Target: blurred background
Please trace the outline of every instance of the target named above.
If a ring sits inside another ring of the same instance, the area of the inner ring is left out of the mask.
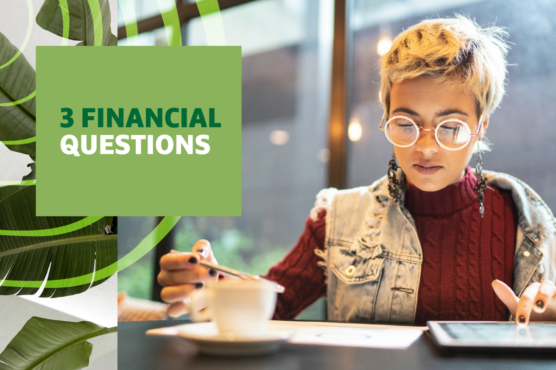
[[[501,26],[509,32],[511,45],[507,91],[500,108],[493,113],[487,136],[493,144],[493,151],[484,155],[484,168],[510,174],[521,179],[533,187],[552,209],[556,209],[556,194],[553,190],[556,182],[556,130],[550,129],[555,115],[556,51],[551,47],[556,29],[556,2],[545,0],[526,2],[514,0],[261,0],[255,1],[219,0],[226,45],[242,45],[243,115],[243,216],[235,218],[182,218],[172,233],[153,251],[119,274],[119,289],[130,297],[158,301],[160,288],[155,282],[159,257],[172,247],[181,251],[189,251],[196,240],[203,238],[210,240],[219,263],[257,274],[263,274],[292,248],[301,233],[318,190],[330,186],[345,188],[367,185],[385,175],[393,147],[378,129],[382,113],[379,97],[380,79],[378,73],[379,58],[389,50],[393,38],[402,31],[424,19],[451,17],[457,12],[469,16],[482,26]],[[121,0],[118,15],[119,45],[166,46],[168,33],[181,32],[183,45],[207,45],[206,36],[194,2],[168,0],[165,7],[159,8],[163,1],[145,0],[127,0],[125,7],[132,6],[138,19],[139,36],[126,38]],[[139,243],[160,221],[156,218],[119,218],[119,252],[122,257]],[[176,6],[180,16],[181,30],[165,29],[160,15]],[[324,319],[324,301],[319,300],[298,318],[315,320]],[[147,319],[160,317],[136,314],[136,318]],[[164,306],[153,306],[162,316]]]

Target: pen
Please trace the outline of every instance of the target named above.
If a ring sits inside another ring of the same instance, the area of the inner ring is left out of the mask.
[[[199,265],[219,271],[238,278],[245,280],[260,281],[272,284],[275,288],[278,293],[283,293],[286,289],[281,285],[259,276],[253,275],[236,270],[230,268],[225,266],[214,264],[204,260],[201,260]],[[178,253],[182,253],[175,250],[171,250],[171,254]]]
[[[275,288],[278,293],[282,293],[286,290],[284,287],[274,282],[272,282],[259,276],[253,275],[232,269],[221,265],[217,265],[204,260],[200,260],[200,265],[209,268],[225,273],[244,280],[261,281],[272,284]]]

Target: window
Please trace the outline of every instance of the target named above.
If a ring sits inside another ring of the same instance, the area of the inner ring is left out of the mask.
[[[223,10],[221,14],[227,45],[241,45],[243,58],[242,80],[242,122],[242,169],[243,185],[241,217],[206,217],[182,218],[175,228],[172,238],[174,248],[181,251],[189,251],[197,239],[205,238],[211,241],[217,260],[223,265],[257,274],[265,274],[271,265],[278,262],[294,245],[302,231],[318,191],[326,186],[328,109],[332,32],[332,1],[318,1],[261,0]],[[120,290],[127,290],[131,297],[151,299],[155,258],[153,253],[119,274]],[[157,221],[153,218],[120,218],[120,253],[125,254],[153,229]],[[196,18],[182,26],[183,42],[187,45],[207,45],[201,18]],[[159,39],[165,39],[164,28],[137,36],[144,39],[141,45],[158,45]],[[324,308],[321,301],[300,318],[324,319]],[[136,0],[137,10],[140,3],[153,2]],[[226,186],[226,179],[222,177],[222,186]],[[155,35],[161,30],[162,36]]]

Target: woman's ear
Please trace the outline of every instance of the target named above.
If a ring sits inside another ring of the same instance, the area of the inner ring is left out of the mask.
[[[479,139],[477,140],[482,140],[488,126],[489,122],[489,116],[485,116],[483,120],[483,123],[480,130],[479,135]]]

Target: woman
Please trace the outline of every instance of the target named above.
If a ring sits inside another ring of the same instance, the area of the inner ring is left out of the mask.
[[[388,175],[370,186],[346,190],[326,189],[320,192],[304,232],[291,252],[265,276],[287,288],[279,297],[274,318],[291,319],[319,297],[327,295],[329,320],[342,321],[411,323],[423,325],[429,320],[504,320],[516,318],[523,325],[532,320],[556,320],[556,220],[546,205],[530,187],[510,175],[482,170],[482,151],[488,148],[484,139],[490,116],[503,98],[506,70],[504,32],[497,27],[483,29],[468,19],[458,16],[453,19],[439,19],[423,21],[399,35],[381,62],[381,97],[385,111],[380,127],[394,147],[393,157],[389,164]],[[198,265],[199,259],[215,260],[209,243],[202,239],[193,246],[193,253],[174,253],[162,257],[159,281],[163,286],[162,299],[171,304],[167,313],[175,317],[187,312],[186,298],[191,292],[204,286],[204,282],[217,279],[217,274]],[[468,165],[474,150],[480,154],[474,174]]]

